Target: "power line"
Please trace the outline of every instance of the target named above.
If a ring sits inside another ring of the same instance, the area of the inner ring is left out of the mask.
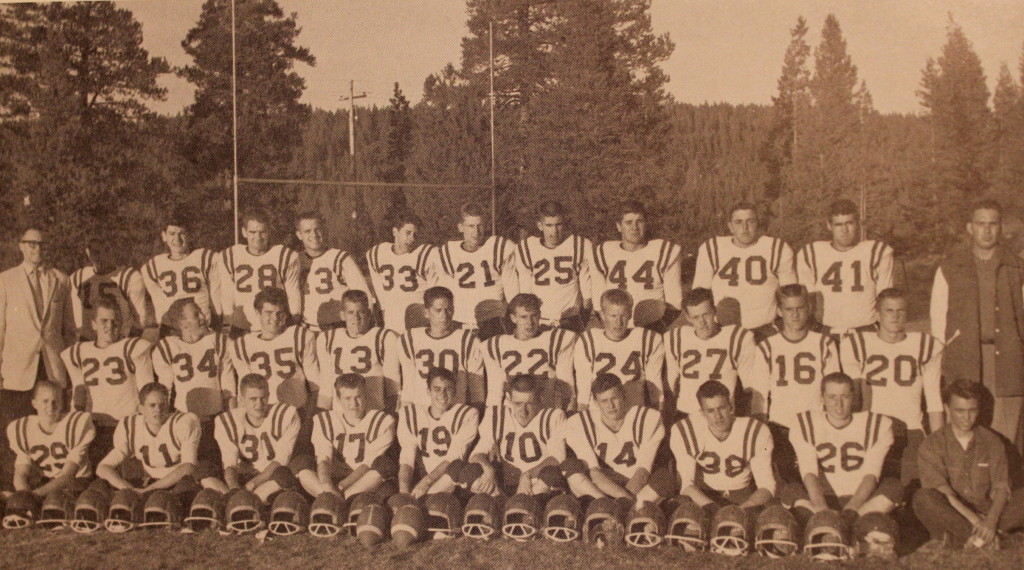
[[[350,181],[324,180],[261,178],[239,178],[238,181],[242,183],[277,184],[301,184],[369,187],[413,187],[436,188],[456,188],[487,189],[492,187],[488,184],[455,184],[408,182],[370,182]]]

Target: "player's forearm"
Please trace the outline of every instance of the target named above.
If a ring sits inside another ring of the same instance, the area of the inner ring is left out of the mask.
[[[996,527],[1007,502],[1009,497],[1009,490],[1006,488],[996,488],[992,493],[991,506],[987,513],[983,517],[989,526]]]
[[[43,485],[32,491],[37,497],[44,497],[54,491],[67,487],[73,480],[79,469],[79,464],[74,462],[66,462],[61,473]]]
[[[413,471],[413,467],[410,465],[402,464],[399,468],[398,479],[400,492],[407,494],[411,491],[411,483]]]
[[[703,507],[713,502],[700,488],[693,484],[689,484],[683,488],[681,495],[686,496],[693,500],[698,506]]]
[[[943,485],[935,488],[936,490],[944,495],[949,503],[958,513],[969,521],[972,525],[980,518],[979,514],[962,502],[950,485]]]
[[[630,493],[612,481],[602,472],[598,469],[590,469],[591,479],[595,486],[603,493],[614,498],[632,498]]]
[[[117,472],[116,468],[110,465],[100,464],[96,469],[96,475],[107,482],[116,489],[134,488],[133,485],[126,480]]]
[[[331,478],[331,462],[328,460],[317,461],[317,479],[323,490],[331,489],[332,485]]]
[[[236,467],[230,466],[231,467],[224,467],[225,483],[229,489],[235,489],[241,486],[239,482],[238,476],[238,472]]]
[[[865,475],[862,479],[857,489],[843,509],[856,511],[866,502],[877,487],[878,481],[877,477],[873,475]]]
[[[358,481],[370,471],[370,466],[365,464],[358,467],[351,473],[337,484],[337,488],[340,492],[346,490]]]
[[[195,470],[195,463],[182,463],[175,468],[171,473],[147,486],[147,490],[152,490],[167,489],[172,487],[185,477],[193,474]]]
[[[24,491],[31,490],[29,483],[29,478],[30,468],[26,465],[16,465],[13,477],[13,487],[15,491]]]
[[[526,472],[532,478],[536,478],[539,474],[545,467],[552,466],[557,466],[561,463],[553,457],[549,456],[540,463]]]
[[[647,484],[650,475],[648,470],[642,468],[638,468],[634,475],[627,483],[625,489],[631,494],[635,496]]]
[[[275,471],[282,466],[276,461],[271,461],[264,469],[264,470],[257,475],[246,484],[246,487],[250,490],[254,491],[266,482],[271,480]]]
[[[450,461],[444,460],[435,467],[431,472],[426,475],[420,483],[420,485],[424,485],[428,489],[442,477],[446,472],[451,463]]]
[[[808,493],[809,499],[811,503],[815,508],[822,509],[827,508],[827,502],[819,478],[817,474],[806,474],[804,477],[804,485]]]
[[[767,489],[762,488],[758,488],[750,497],[740,505],[741,508],[746,509],[757,507],[765,504],[773,498],[772,492]]]
[[[927,433],[934,433],[943,427],[945,423],[945,418],[944,413],[940,411],[940,412],[928,412],[929,432]]]

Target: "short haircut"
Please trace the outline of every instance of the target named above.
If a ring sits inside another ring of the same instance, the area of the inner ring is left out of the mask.
[[[164,385],[158,382],[154,381],[146,384],[141,387],[138,393],[139,404],[144,404],[149,395],[155,393],[161,394],[168,402],[170,398],[170,390]]]
[[[519,293],[511,299],[507,307],[507,314],[510,315],[518,308],[522,308],[532,312],[540,313],[542,302],[537,295],[530,293]]]
[[[99,309],[105,309],[113,311],[118,318],[123,318],[122,310],[121,306],[113,295],[107,294],[101,294],[93,304],[94,311],[93,318],[95,319]]]
[[[481,204],[474,202],[464,203],[460,208],[460,221],[464,220],[468,217],[474,217],[487,218],[488,215],[486,209]]]
[[[447,299],[454,306],[454,296],[451,290],[442,286],[435,286],[425,290],[423,296],[424,302],[424,306],[428,308],[433,304],[433,302],[439,299]]]
[[[684,309],[691,307],[696,307],[706,302],[710,302],[713,308],[715,305],[713,292],[707,288],[694,288],[687,293],[683,302]]]
[[[828,209],[827,216],[830,223],[835,216],[853,215],[855,219],[859,220],[860,212],[856,204],[852,201],[848,199],[840,199],[831,203]]]
[[[709,380],[700,385],[696,393],[696,396],[699,404],[702,404],[706,400],[717,397],[724,397],[729,400],[730,394],[729,389],[723,384],[716,380]]]
[[[365,388],[366,380],[364,376],[356,373],[348,373],[339,375],[334,384],[335,391],[336,391],[342,388],[351,389],[361,389]]]
[[[295,229],[297,232],[300,228],[300,223],[305,220],[314,220],[318,222],[321,226],[325,225],[325,221],[322,215],[316,212],[312,211],[307,211],[298,215],[295,219]]]
[[[348,289],[342,294],[341,301],[342,305],[347,302],[352,303],[360,303],[368,308],[370,304],[368,295],[365,291],[358,289]]]
[[[889,299],[907,299],[905,292],[901,288],[890,287],[879,292],[876,298],[876,307],[880,307],[883,301]]]
[[[167,318],[170,323],[179,324],[183,317],[185,307],[190,305],[195,306],[198,311],[199,307],[194,297],[184,297],[174,301],[168,309],[167,312]]]
[[[246,389],[260,389],[268,394],[270,393],[268,379],[261,375],[253,373],[251,373],[242,377],[239,382],[239,395],[243,394]]]
[[[601,296],[600,303],[602,306],[606,304],[630,308],[633,306],[633,298],[627,291],[616,288],[606,290]]]
[[[516,392],[537,394],[540,388],[540,384],[537,377],[532,374],[518,374],[509,379],[506,385],[506,392]]]
[[[427,383],[428,389],[431,388],[434,382],[439,379],[445,380],[455,385],[456,381],[455,374],[451,371],[447,369],[439,367],[431,367],[427,373]]]
[[[802,284],[795,283],[782,286],[775,291],[775,299],[777,304],[781,305],[784,299],[796,297],[800,297],[804,299],[805,302],[809,302],[809,294],[806,287]]]
[[[105,273],[111,271],[121,263],[123,253],[120,248],[120,243],[113,236],[107,235],[101,236],[97,235],[89,239],[86,246],[89,254],[90,259],[93,263],[98,273]]]
[[[289,310],[288,297],[286,292],[282,289],[278,287],[268,287],[258,292],[255,297],[253,306],[257,312],[261,311],[264,304],[269,304],[283,308],[287,313]]]
[[[992,199],[981,199],[972,203],[968,216],[968,221],[972,220],[975,213],[980,210],[995,210],[999,215],[1001,220],[1003,216],[1003,207],[999,201]]]
[[[30,231],[34,230],[45,236],[47,232],[40,226],[35,224],[30,224],[25,226],[22,230],[19,235],[22,238]]]
[[[947,405],[951,404],[951,398],[954,396],[967,400],[974,400],[980,403],[984,400],[984,389],[980,383],[964,379],[958,379],[949,384],[943,392],[943,403]]]
[[[618,208],[618,220],[622,220],[627,214],[638,214],[646,218],[647,214],[646,207],[640,202],[636,200],[626,200],[621,202]]]
[[[270,223],[268,214],[263,209],[249,209],[243,213],[240,220],[242,228],[244,229],[250,221],[255,221],[269,227]]]
[[[728,213],[728,220],[731,220],[732,216],[738,211],[752,211],[758,220],[760,216],[757,206],[751,202],[743,201],[735,204],[731,207]]]
[[[823,377],[821,384],[822,393],[824,393],[826,384],[831,383],[843,384],[848,386],[852,393],[856,391],[854,380],[848,375],[842,372],[834,372]]]
[[[176,208],[165,216],[163,224],[162,231],[166,231],[167,227],[180,227],[189,232],[193,227],[192,217],[185,213],[184,209]]]
[[[36,397],[41,389],[48,389],[52,390],[54,394],[60,397],[63,395],[64,388],[60,385],[50,380],[38,380],[32,391],[33,400]]]
[[[566,207],[560,202],[555,200],[549,200],[540,204],[537,210],[537,217],[539,221],[547,217],[557,217],[563,220],[567,217]]]
[[[612,389],[618,388],[621,389],[623,385],[622,381],[617,375],[610,373],[605,373],[598,376],[594,381],[591,387],[591,393],[593,397],[597,397],[600,394]]]
[[[392,215],[391,220],[391,229],[400,229],[409,224],[413,225],[418,228],[422,227],[422,219],[410,210],[400,210]]]

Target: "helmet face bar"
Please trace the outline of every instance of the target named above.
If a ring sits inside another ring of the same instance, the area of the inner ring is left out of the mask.
[[[315,499],[312,505],[308,530],[311,535],[322,538],[332,537],[342,532],[345,522],[345,511],[343,499],[339,496],[332,493],[323,493]]]

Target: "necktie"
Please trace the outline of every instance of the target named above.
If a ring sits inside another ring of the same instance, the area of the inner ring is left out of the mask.
[[[29,272],[29,280],[38,317],[42,320],[44,312],[44,305],[39,273],[39,269],[35,269]]]

